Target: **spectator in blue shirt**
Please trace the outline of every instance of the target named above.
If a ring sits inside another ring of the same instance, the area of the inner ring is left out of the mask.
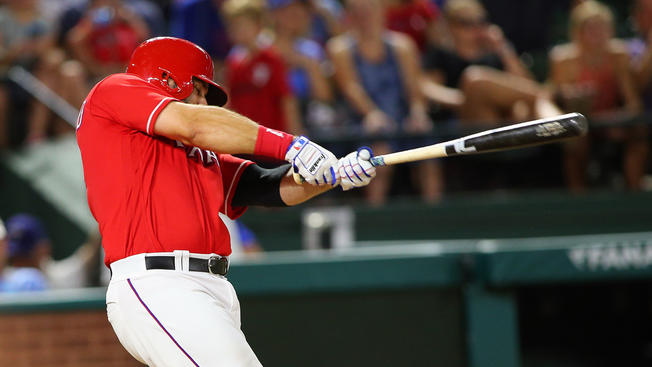
[[[312,17],[312,8],[306,0],[268,0],[268,6],[271,10],[274,34],[274,46],[283,58],[288,70],[288,83],[297,99],[304,121],[309,129],[314,128],[327,128],[333,124],[335,118],[334,110],[329,106],[333,98],[332,91],[326,73],[326,56],[323,47],[317,42],[307,37],[310,29]]]
[[[227,33],[225,23],[220,14],[222,0],[174,0],[171,6],[170,13],[170,35],[188,40],[198,45],[208,52],[214,60],[221,61],[225,59],[231,47]]]
[[[7,292],[39,291],[49,289],[48,281],[39,266],[43,259],[49,255],[50,251],[50,243],[48,239],[44,228],[38,219],[32,216],[25,214],[19,214],[12,217],[7,220],[7,233],[9,241],[9,261],[10,267],[4,271],[2,291]]]

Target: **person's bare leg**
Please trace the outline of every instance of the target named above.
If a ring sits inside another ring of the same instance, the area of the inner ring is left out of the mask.
[[[586,191],[586,171],[589,158],[589,151],[590,145],[587,137],[581,137],[565,144],[564,149],[563,164],[565,177],[567,186],[572,193],[580,193]]]
[[[484,124],[491,123],[498,124],[501,120],[501,115],[499,110],[489,100],[486,95],[490,91],[486,90],[489,84],[481,77],[482,75],[473,71],[474,69],[468,67],[467,70],[463,75],[460,84],[460,89],[464,95],[462,108],[458,109],[458,113],[461,123],[466,124]]]
[[[543,88],[537,83],[527,79],[486,67],[478,66],[471,66],[465,70],[461,82],[461,88],[466,97],[467,105],[460,110],[461,118],[471,121],[478,121],[499,122],[506,112],[512,112],[515,104],[520,103],[525,103],[530,111],[534,114],[531,118],[537,118],[553,116],[559,114],[560,110],[556,107]]]
[[[625,144],[625,151],[623,159],[623,170],[627,186],[630,190],[639,191],[642,187],[642,180],[646,170],[648,154],[649,154],[649,145],[647,139],[647,130],[645,126],[638,127],[638,126],[628,131],[629,138]]]
[[[376,170],[376,176],[371,184],[366,187],[365,194],[366,199],[369,204],[378,206],[383,204],[386,200],[390,190],[393,173],[393,167],[387,166]],[[390,147],[387,143],[378,143],[371,146],[374,155],[379,155],[386,154],[391,152]]]
[[[435,203],[442,199],[444,185],[443,182],[443,174],[440,163],[432,159],[422,162],[414,167],[413,168],[413,177],[416,181],[420,191],[423,200],[428,203]]]

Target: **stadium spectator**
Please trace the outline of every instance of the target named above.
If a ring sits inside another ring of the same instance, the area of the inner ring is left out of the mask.
[[[634,76],[634,81],[642,99],[643,107],[646,113],[652,113],[652,47],[649,46],[652,41],[652,0],[636,0],[632,9],[632,17],[637,34],[634,38],[629,41],[628,46],[631,59],[631,65]]]
[[[57,44],[61,47],[66,47],[67,40],[69,32],[76,26],[85,15],[89,8],[93,6],[93,1],[85,0],[47,0],[46,3],[51,5],[45,7],[54,14],[57,22]],[[167,34],[167,24],[161,6],[150,0],[131,0],[127,1],[117,0],[116,4],[123,5],[132,12],[142,18],[146,23],[149,29],[151,36],[161,36]]]
[[[519,120],[551,116],[559,112],[544,89],[532,79],[531,75],[507,40],[498,26],[488,23],[486,10],[477,0],[449,0],[444,7],[444,14],[451,41],[430,45],[424,56],[423,65],[427,76],[422,83],[422,89],[427,98],[444,108],[453,112],[463,123],[490,123],[497,124],[506,120]],[[448,119],[452,117],[451,113],[444,113],[441,119]]]
[[[304,0],[271,0],[267,3],[272,12],[274,34],[273,39],[275,49],[279,52],[285,62],[288,73],[288,82],[299,104],[300,111],[307,127],[327,128],[333,125],[335,117],[334,112],[330,105],[333,97],[330,84],[326,74],[326,55],[321,45],[314,41],[303,36],[309,31],[311,16],[311,5]]]
[[[438,43],[440,36],[440,31],[437,26],[437,19],[439,14],[439,10],[435,3],[429,0],[386,0],[387,4],[386,12],[385,16],[388,29],[406,34],[411,37],[422,53],[428,44],[434,44]]]
[[[224,19],[222,17],[220,7],[224,0],[177,0],[172,3],[170,13],[170,35],[188,40],[198,45],[208,52],[217,64],[215,69],[220,72],[223,63],[231,47]]]
[[[223,6],[223,12],[227,20],[229,34],[234,45],[226,60],[225,75],[226,86],[229,90],[229,107],[263,125],[275,129],[297,134],[302,131],[297,102],[293,95],[287,79],[287,74],[283,59],[273,47],[270,39],[261,33],[264,22],[264,16],[265,6],[261,0],[227,0]]]
[[[611,116],[624,113],[635,115],[641,111],[641,106],[629,68],[630,62],[625,43],[613,37],[613,15],[607,6],[594,1],[585,1],[576,6],[571,12],[570,21],[570,43],[557,46],[550,52],[551,68],[551,80],[556,88],[564,107],[569,111],[579,111],[595,117],[607,114]],[[605,139],[624,142],[623,169],[627,188],[634,190],[640,189],[646,165],[648,150],[645,126],[640,125],[626,128],[618,127],[603,129]],[[582,192],[586,187],[585,177],[590,151],[589,137],[573,141],[566,145],[564,164],[565,174],[569,188],[575,192]]]
[[[100,272],[106,268],[103,264],[101,257],[101,237],[98,229],[90,232],[85,242],[80,246],[69,256],[60,260],[54,260],[49,254],[44,258],[40,264],[49,282],[51,288],[55,289],[72,288],[78,288],[96,285],[99,283]]]
[[[148,37],[151,33],[144,19],[133,11],[119,0],[92,0],[80,19],[67,35],[67,42],[70,51],[84,66],[91,76],[92,84],[109,74],[123,72],[132,52],[138,44]]]
[[[425,102],[419,88],[420,67],[418,61],[418,51],[412,40],[403,34],[386,30],[384,23],[384,10],[380,0],[348,0],[346,4],[347,21],[350,27],[348,32],[329,41],[327,48],[334,66],[336,83],[354,112],[358,130],[364,135],[389,134],[400,132],[419,134],[428,133],[432,128],[432,123],[426,112]],[[422,197],[429,202],[439,200],[442,190],[440,167],[431,159],[416,165]],[[390,189],[392,169],[378,170],[375,183],[366,190],[367,200],[373,204],[379,204],[384,202]],[[374,154],[383,154],[397,148],[398,142],[374,144]],[[419,145],[424,145],[422,140]]]
[[[101,238],[97,230],[91,232],[85,242],[71,255],[61,260],[54,260],[51,256],[51,242],[43,225],[39,219],[29,214],[17,214],[8,219],[7,228],[9,243],[9,260],[12,267],[8,273],[7,282],[7,290],[29,290],[73,288],[78,288],[97,284],[99,280],[101,244]],[[2,264],[2,251],[0,247],[0,264]]]
[[[231,257],[234,258],[262,253],[263,249],[258,240],[254,232],[250,229],[240,220],[233,220],[220,213],[219,215],[229,232],[232,249]]]
[[[342,33],[344,29],[342,13],[343,14],[341,3],[337,0],[301,0],[307,2],[311,10],[311,14],[312,18],[310,22],[309,38],[310,38],[324,46],[329,39]]]
[[[28,141],[33,142],[41,140],[49,133],[57,134],[72,131],[69,125],[59,119],[43,104],[30,98],[20,86],[7,79],[6,70],[13,66],[19,66],[30,72],[49,88],[74,106],[80,106],[86,92],[83,82],[84,76],[78,64],[72,61],[67,61],[62,52],[53,47],[54,34],[52,25],[39,10],[38,2],[34,0],[10,0],[0,11],[0,42],[2,49],[0,60],[4,82],[0,88],[0,148],[9,145],[9,122],[12,122],[12,130],[20,130],[25,121],[8,120],[8,112],[18,112],[21,106],[29,105],[24,114],[26,121]]]
[[[49,288],[49,284],[45,275],[40,268],[41,264],[49,254],[50,250],[50,244],[43,226],[37,219],[29,215],[23,214],[19,214],[11,217],[7,221],[7,229],[9,241],[9,268],[5,269],[3,292],[41,291]]]

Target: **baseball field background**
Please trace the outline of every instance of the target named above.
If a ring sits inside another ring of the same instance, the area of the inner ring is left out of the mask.
[[[641,191],[627,190],[622,168],[623,144],[605,139],[615,128],[649,127],[650,112],[631,117],[614,114],[589,121],[594,142],[588,167],[589,189],[578,194],[567,189],[563,171],[564,145],[553,145],[503,153],[440,160],[446,181],[442,199],[432,204],[419,199],[415,185],[403,185],[410,174],[407,166],[397,166],[391,195],[384,205],[370,205],[359,192],[330,193],[310,203],[280,210],[251,208],[240,220],[254,233],[264,252],[233,257],[228,278],[238,291],[242,312],[242,331],[264,366],[367,367],[391,366],[446,367],[635,367],[652,365],[652,158],[647,160]],[[0,367],[83,367],[140,366],[120,345],[106,318],[104,266],[99,262],[92,287],[17,294],[0,294]],[[40,142],[0,150],[0,218],[5,219],[17,213],[31,213],[43,221],[53,246],[53,257],[59,261],[73,253],[97,227],[86,202],[81,159],[72,133]],[[482,0],[492,23],[499,24],[536,80],[543,82],[549,73],[548,52],[552,45],[568,41],[569,8],[582,1],[568,0]],[[604,0],[614,14],[616,35],[623,38],[635,36],[632,8],[637,1]],[[346,132],[337,136],[315,134],[315,140],[336,151],[362,142]],[[447,117],[426,137],[440,140],[459,137],[462,132],[451,128]],[[9,120],[19,120],[11,134],[26,138],[26,123],[14,114]],[[163,6],[195,1],[150,1]],[[31,93],[19,90],[29,102]],[[440,7],[446,0],[431,0]],[[640,137],[650,143],[647,132]]]
[[[564,366],[642,366],[650,362],[652,307],[652,235],[650,225],[652,194],[602,191],[574,197],[562,191],[545,190],[488,195],[461,194],[434,206],[407,199],[379,208],[354,201],[343,207],[348,214],[355,241],[347,246],[306,250],[303,239],[309,229],[304,222],[305,215],[335,206],[303,206],[281,210],[252,209],[242,220],[255,232],[267,251],[254,257],[234,260],[229,277],[238,291],[242,305],[243,330],[264,364],[271,366]],[[103,287],[0,297],[0,366],[114,366],[135,365],[117,343],[105,316]],[[7,157],[2,166],[1,216],[23,209],[28,205],[45,219],[56,247],[55,257],[62,258],[71,253],[84,237],[84,224],[52,202],[59,200],[26,179],[28,170],[11,168],[19,161],[22,167],[43,167],[47,161],[58,161],[51,148],[46,155],[38,151]],[[41,171],[46,182],[63,171],[52,162],[53,169]],[[319,245],[334,246],[329,236],[336,230],[327,227]],[[67,142],[54,142],[59,149]]]

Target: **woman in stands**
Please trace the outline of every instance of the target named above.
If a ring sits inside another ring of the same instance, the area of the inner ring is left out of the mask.
[[[425,103],[418,84],[421,72],[419,64],[417,47],[407,35],[386,30],[384,12],[381,0],[346,0],[346,11],[349,28],[348,32],[330,40],[327,46],[335,71],[335,80],[346,101],[354,112],[354,119],[360,122],[360,130],[363,135],[386,134],[402,131],[416,134],[429,132],[432,128],[432,123],[426,113]],[[427,201],[432,202],[440,198],[442,188],[440,168],[433,160],[417,163],[413,172],[417,178],[416,183],[420,185],[422,197]],[[378,170],[375,184],[369,186],[366,192],[368,201],[374,204],[383,203],[390,189],[392,169]],[[384,154],[391,150],[412,148],[405,146],[405,142],[395,141],[373,145],[374,154]]]
[[[450,118],[451,112],[464,123],[498,124],[508,120],[523,120],[546,117],[560,113],[542,86],[532,80],[531,75],[505,37],[499,27],[488,22],[486,10],[477,0],[449,0],[443,9],[444,18],[449,30],[449,36],[428,48],[424,56],[423,65],[426,75],[421,84],[424,94],[432,101],[449,112],[438,118]]]
[[[637,115],[642,109],[629,69],[629,56],[625,45],[619,40],[613,38],[613,16],[609,8],[595,1],[586,1],[573,8],[570,18],[570,43],[557,46],[550,52],[550,78],[566,110],[583,112],[594,117],[607,114],[612,116],[626,114]],[[606,139],[624,142],[623,169],[627,188],[634,190],[640,189],[646,165],[648,150],[646,127],[642,126],[616,127],[603,130]],[[585,179],[590,150],[589,137],[567,144],[564,161],[564,166],[567,183],[570,189],[576,192],[582,191],[587,187]]]

